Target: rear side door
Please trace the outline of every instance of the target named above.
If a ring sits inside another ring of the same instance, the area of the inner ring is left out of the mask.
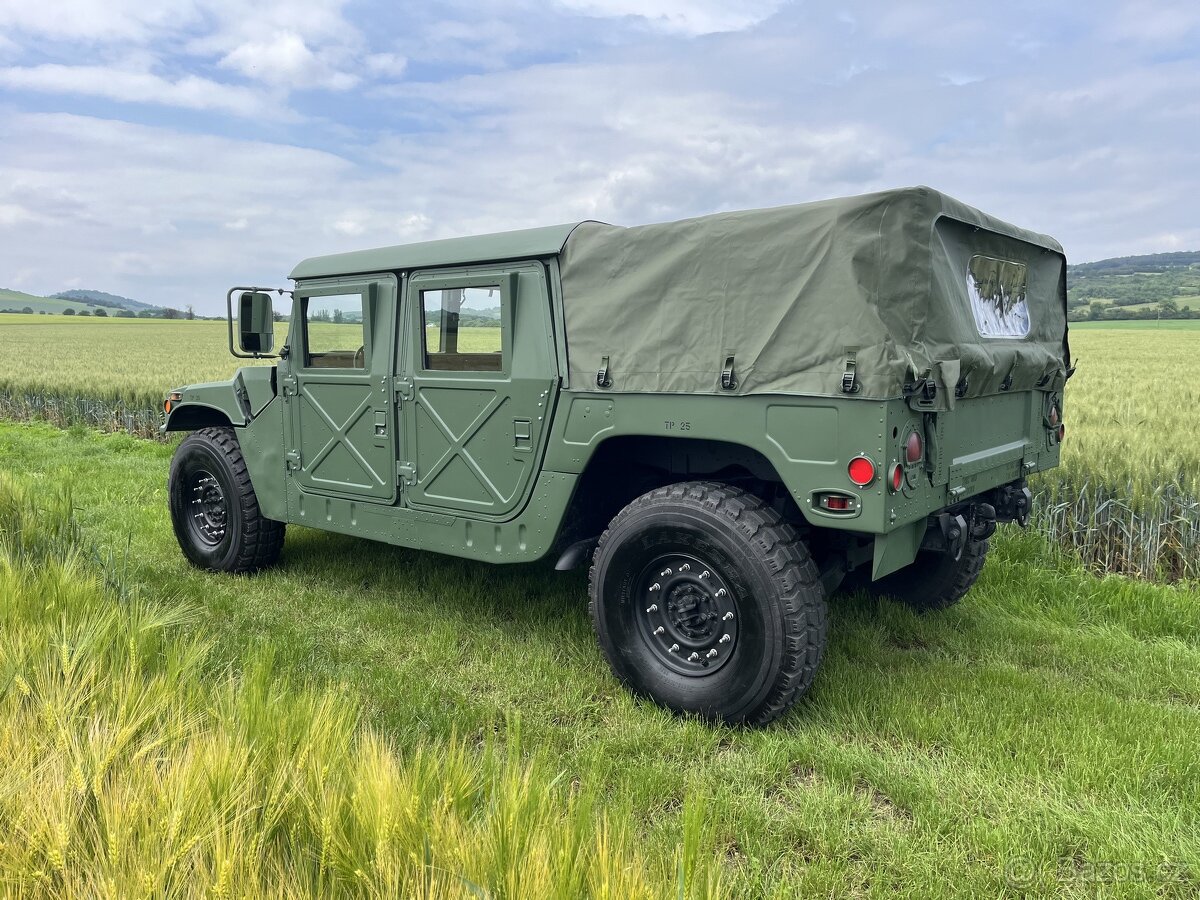
[[[297,333],[292,339],[291,373],[284,388],[291,409],[292,439],[288,454],[288,469],[300,488],[306,492],[391,503],[396,497],[396,457],[398,420],[392,400],[393,340],[398,289],[395,275],[379,275],[301,283],[295,292]]]
[[[405,412],[405,452],[400,466],[409,506],[502,519],[521,509],[529,494],[544,451],[548,414],[557,392],[558,378],[545,267],[538,262],[411,273],[407,281],[407,308],[410,319],[408,360],[398,392]]]

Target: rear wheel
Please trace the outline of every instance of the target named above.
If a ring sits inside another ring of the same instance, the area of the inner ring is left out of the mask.
[[[897,599],[920,613],[945,609],[959,602],[974,584],[983,568],[989,545],[988,539],[978,540],[968,540],[959,558],[955,559],[947,553],[934,551],[920,551],[912,564],[868,585],[869,592]]]
[[[211,427],[189,434],[179,445],[172,460],[168,483],[170,509],[175,535],[186,558],[197,567],[214,571],[246,573],[273,565],[278,559],[284,542],[285,524],[263,517],[235,433],[231,428]]]
[[[599,541],[590,575],[591,609],[600,644],[617,676],[634,691],[668,708],[734,724],[763,725],[781,714],[805,693],[815,677],[826,642],[826,603],[816,566],[794,529],[758,498],[744,490],[717,483],[688,482],[654,490],[633,501],[615,517]]]

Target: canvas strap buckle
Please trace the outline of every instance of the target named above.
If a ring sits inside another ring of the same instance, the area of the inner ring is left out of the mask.
[[[596,385],[600,388],[606,388],[611,386],[612,382],[609,376],[609,372],[610,356],[602,357],[601,363],[596,375]]]
[[[845,369],[842,379],[841,388],[843,393],[851,394],[856,393],[860,390],[860,386],[857,380],[856,371],[856,351],[847,349],[845,359]]]
[[[734,363],[735,359],[733,355],[726,357],[721,376],[721,387],[725,390],[735,390],[737,383],[734,374]]]

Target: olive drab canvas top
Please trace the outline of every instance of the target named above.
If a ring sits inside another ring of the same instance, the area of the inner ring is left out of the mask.
[[[776,208],[722,213],[676,222],[625,228],[591,221],[489,235],[433,241],[311,258],[295,266],[292,279],[559,256],[570,385],[573,390],[731,394],[788,393],[890,400],[924,377],[937,386],[936,405],[949,407],[960,396],[1062,386],[1067,370],[1065,257],[1054,239],[1012,226],[925,186]]]
[[[1049,237],[1016,228],[931,189],[920,187],[778,208],[717,214],[678,222],[625,228],[584,221],[569,234],[560,258],[571,388],[595,388],[601,367],[611,392],[792,393],[889,399],[924,376],[938,385],[938,404],[953,405],[956,386],[960,397],[1062,384],[1067,371],[1065,261],[1061,246]]]

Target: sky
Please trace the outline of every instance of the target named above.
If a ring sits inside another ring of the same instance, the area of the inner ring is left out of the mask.
[[[40,294],[85,287],[206,313],[220,312],[229,285],[289,286],[285,276],[300,258],[323,253],[592,218],[625,226],[925,183],[1018,225],[1056,236],[1073,262],[1148,252],[1200,249],[1200,3],[1188,2],[809,2],[685,0],[489,0],[437,3],[270,0],[0,0],[0,286]]]

